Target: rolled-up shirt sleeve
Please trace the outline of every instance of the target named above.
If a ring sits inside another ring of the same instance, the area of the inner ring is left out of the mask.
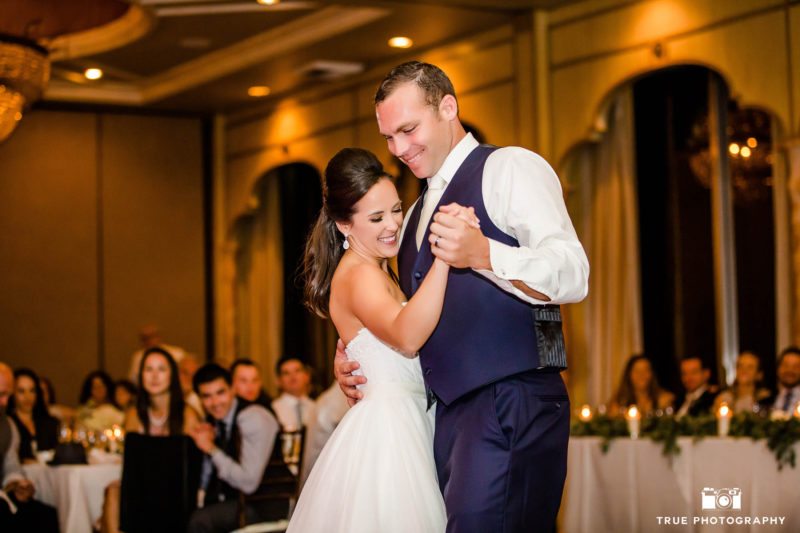
[[[241,437],[240,458],[238,462],[218,449],[211,455],[211,459],[217,471],[218,477],[233,487],[247,494],[254,492],[258,487],[262,479],[266,465],[269,460],[279,429],[278,422],[267,410],[260,406],[252,405],[240,411],[236,421]]]
[[[535,304],[561,304],[581,301],[588,292],[589,263],[567,212],[560,183],[556,174],[545,160],[531,151],[517,147],[505,147],[497,150],[487,159],[482,188],[486,208],[491,220],[500,229],[520,242],[518,247],[507,245],[489,238],[491,270],[475,270],[504,290],[527,302]],[[534,290],[549,297],[550,301],[539,300],[530,296],[511,283],[518,280]]]

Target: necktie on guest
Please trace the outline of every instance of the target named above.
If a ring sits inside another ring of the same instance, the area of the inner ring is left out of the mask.
[[[433,214],[433,211],[440,200],[447,183],[442,177],[437,174],[429,180],[428,188],[424,194],[422,208],[420,214],[420,218],[416,234],[416,239],[417,249],[421,248],[423,239]]]
[[[784,403],[783,401],[782,411],[787,413],[791,411],[793,404],[793,399],[794,401],[793,395],[794,389],[786,389],[785,392]]]

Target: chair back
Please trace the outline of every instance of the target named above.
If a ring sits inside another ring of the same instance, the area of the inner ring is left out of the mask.
[[[261,502],[285,502],[286,510],[291,510],[299,495],[302,470],[302,460],[304,452],[306,428],[302,426],[301,430],[289,431],[280,431],[275,442],[275,447],[280,447],[279,451],[274,449],[266,468],[261,484],[254,494],[247,495],[240,493],[238,512],[240,528],[246,526],[245,507],[249,504],[257,504]]]
[[[203,454],[188,436],[156,437],[130,432],[126,437],[121,488],[120,529],[128,533],[144,532],[148,533],[185,531],[191,513],[196,509]]]

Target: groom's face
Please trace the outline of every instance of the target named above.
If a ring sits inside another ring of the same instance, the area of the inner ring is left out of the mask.
[[[409,82],[399,86],[384,100],[376,105],[376,114],[380,133],[386,138],[390,152],[403,161],[417,178],[428,178],[434,175],[441,167],[454,144],[453,121],[457,119],[457,105],[453,96],[444,96],[437,109],[426,102],[424,93],[416,84]]]

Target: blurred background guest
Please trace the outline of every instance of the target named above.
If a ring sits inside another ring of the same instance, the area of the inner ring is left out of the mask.
[[[206,454],[203,466],[201,486],[204,492],[204,506],[192,514],[188,528],[189,533],[227,532],[236,528],[240,497],[271,490],[264,482],[271,476],[288,475],[278,442],[279,424],[273,415],[262,406],[238,399],[233,391],[230,372],[217,364],[211,363],[200,368],[194,377],[194,385],[206,411],[208,423],[197,426],[191,434],[198,448]],[[244,512],[249,523],[284,518],[288,515],[288,501],[280,499],[263,499],[256,502],[248,501]]]
[[[124,418],[124,414],[114,406],[112,397],[113,391],[113,382],[108,374],[101,370],[95,370],[86,377],[83,383],[79,399],[80,405],[76,413],[77,423],[88,430],[97,431],[102,431],[116,425],[122,425]]]
[[[250,358],[239,358],[233,362],[230,368],[234,393],[239,397],[244,399],[252,403],[256,403],[266,408],[271,411],[272,400],[263,388],[263,383],[259,367]]]
[[[302,476],[301,483],[304,483],[326,443],[346,413],[349,408],[346,398],[339,387],[336,381],[317,398],[312,412],[305,437],[306,441],[304,455],[302,459]]]
[[[146,350],[140,364],[138,380],[141,384],[140,392],[137,397],[135,409],[128,409],[125,420],[125,429],[154,436],[178,435],[183,433],[188,434],[192,428],[200,422],[200,415],[185,402],[177,365],[169,352],[158,346]]]
[[[75,417],[76,412],[74,408],[57,403],[56,393],[51,381],[47,377],[41,376],[39,377],[43,400],[47,408],[49,413],[60,421],[67,424],[71,424]]]
[[[59,421],[47,411],[38,377],[32,370],[25,368],[20,368],[14,371],[15,384],[13,393],[8,404],[8,414],[13,421],[20,437],[19,450],[19,459],[23,462],[37,462],[37,451],[53,450],[58,443]]]
[[[35,488],[32,482],[25,478],[19,459],[19,435],[14,424],[7,415],[8,402],[14,393],[14,374],[6,364],[0,362],[0,532],[33,532],[50,533],[59,531],[57,512],[54,508],[34,500]]]
[[[609,415],[618,416],[631,405],[636,405],[640,412],[645,415],[654,413],[659,410],[665,410],[672,406],[675,400],[674,394],[660,387],[650,361],[645,355],[640,354],[631,356],[625,366],[615,395],[612,399],[609,406]]]
[[[778,390],[772,406],[773,411],[786,413],[790,413],[798,402],[800,402],[800,347],[792,346],[783,350],[779,357],[777,371]]]
[[[176,362],[178,366],[180,382],[186,404],[193,408],[202,418],[205,415],[199,398],[193,389],[193,378],[199,366],[198,360],[193,354],[185,353],[182,359]]]
[[[716,390],[709,384],[710,370],[699,356],[689,356],[682,358],[680,365],[681,380],[685,390],[684,396],[676,413],[676,417],[691,416],[698,416],[710,413],[716,396]]]
[[[281,359],[276,366],[276,372],[281,395],[272,402],[272,407],[283,429],[287,431],[292,431],[308,425],[311,419],[314,402],[309,396],[311,388],[311,371],[305,363],[296,357],[287,356]]]
[[[125,379],[120,379],[114,385],[114,405],[121,411],[125,413],[136,404],[137,388],[132,381]]]
[[[174,360],[178,363],[183,359],[185,352],[183,348],[166,344],[162,340],[162,334],[158,325],[150,323],[145,325],[140,328],[139,335],[140,349],[134,352],[131,356],[131,360],[129,374],[129,379],[138,385],[137,379],[141,360],[146,350],[155,347],[159,347],[170,353]]]
[[[155,436],[163,436],[189,434],[201,421],[198,413],[191,407],[185,403],[177,365],[170,353],[158,346],[146,350],[140,360],[140,366],[137,380],[141,385],[134,407],[130,407],[126,412],[124,425],[127,432],[135,432]],[[119,531],[120,504],[120,481],[115,481],[106,488],[102,515],[100,519],[102,533],[115,533]]]
[[[724,402],[736,413],[745,412],[752,412],[760,410],[760,404],[771,395],[769,389],[760,386],[763,379],[760,356],[753,351],[744,351],[738,356],[736,364],[736,377],[732,386],[720,392],[715,399],[713,410],[715,413]]]

